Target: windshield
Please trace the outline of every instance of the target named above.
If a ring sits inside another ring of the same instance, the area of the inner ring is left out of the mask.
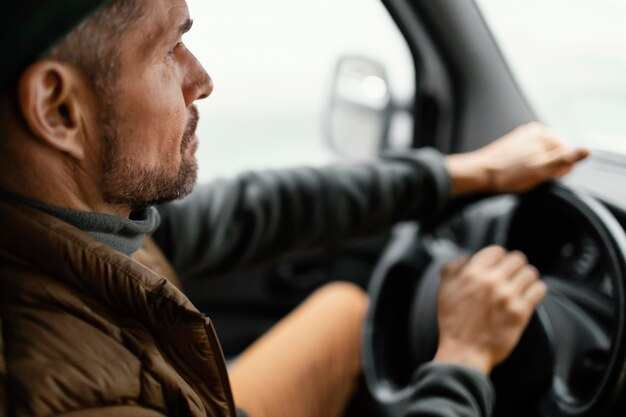
[[[626,0],[476,0],[521,87],[541,120],[554,128],[571,143],[622,154],[626,154],[626,26],[623,21],[626,14]]]

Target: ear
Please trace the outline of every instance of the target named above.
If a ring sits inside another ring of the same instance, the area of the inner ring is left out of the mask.
[[[80,100],[79,93],[80,88],[84,88],[79,71],[70,65],[51,60],[42,60],[34,63],[23,72],[18,83],[18,95],[19,107],[22,117],[34,136],[40,140],[46,145],[77,159],[82,159],[84,155],[84,140],[81,136],[81,113],[86,111],[86,103]]]

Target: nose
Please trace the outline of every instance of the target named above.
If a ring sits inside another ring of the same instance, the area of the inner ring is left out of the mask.
[[[186,105],[191,106],[194,101],[203,99],[208,97],[213,90],[213,82],[211,78],[197,59],[192,55],[191,70],[187,78],[187,82],[185,83],[184,94]]]

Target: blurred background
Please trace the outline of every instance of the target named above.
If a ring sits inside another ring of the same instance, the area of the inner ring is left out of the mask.
[[[347,56],[365,56],[379,62],[385,70],[393,99],[401,102],[410,98],[414,90],[414,71],[408,47],[380,0],[188,0],[195,26],[184,40],[213,78],[215,86],[212,96],[199,104],[201,119],[198,133],[200,140],[198,155],[200,165],[199,182],[232,175],[242,170],[325,164],[339,158],[330,148],[324,134],[324,118],[329,105],[333,77],[338,59]],[[528,98],[542,120],[552,126],[570,142],[626,155],[626,59],[626,2],[622,0],[476,0]],[[410,120],[398,124],[393,133],[399,144],[410,137]]]
[[[199,103],[201,121],[198,132],[200,146],[197,155],[200,163],[199,182],[222,176],[230,176],[243,170],[300,165],[318,165],[327,163],[336,158],[323,137],[323,117],[329,101],[332,78],[337,61],[343,55],[365,55],[384,63],[396,95],[410,97],[413,92],[413,66],[406,43],[380,1],[374,0],[231,0],[227,1],[205,0],[188,0],[194,27],[184,41],[202,63],[213,79],[216,88],[210,98]]]

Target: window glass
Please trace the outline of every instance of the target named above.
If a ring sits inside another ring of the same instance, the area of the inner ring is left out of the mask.
[[[576,144],[626,154],[626,26],[623,21],[626,14],[626,2],[622,0],[476,0],[501,47],[522,88],[541,119],[556,129],[563,137]]]
[[[195,27],[185,37],[185,43],[198,58],[213,79],[215,87],[212,95],[198,104],[201,116],[198,134],[200,145],[198,152],[200,182],[219,176],[229,176],[241,170],[324,164],[336,158],[324,140],[322,125],[323,116],[329,101],[332,79],[338,58],[347,55],[368,56],[383,64],[389,77],[393,93],[401,98],[411,97],[414,90],[413,64],[406,43],[380,0],[228,0],[188,0]]]

